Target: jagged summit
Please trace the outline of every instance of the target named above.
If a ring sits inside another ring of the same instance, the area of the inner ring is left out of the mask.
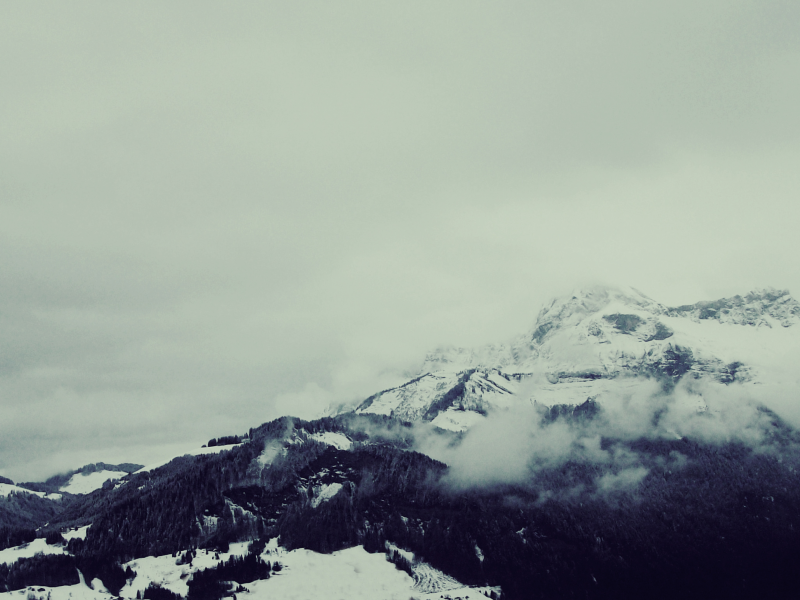
[[[674,307],[665,306],[634,288],[590,286],[550,301],[541,309],[532,328],[508,342],[472,348],[441,348],[427,355],[418,376],[402,386],[376,394],[357,407],[356,412],[392,415],[409,420],[426,420],[447,428],[464,429],[494,407],[530,400],[546,404],[577,404],[620,388],[634,375],[658,379],[668,388],[687,375],[725,384],[756,381],[758,373],[742,358],[740,349],[751,341],[746,330],[789,328],[800,320],[800,305],[786,290],[766,289],[722,299]]]
[[[800,303],[791,296],[788,290],[777,290],[773,288],[752,291],[743,297],[738,295],[714,301],[703,301],[690,305],[685,305],[668,309],[668,315],[673,316],[683,316],[698,320],[714,319],[722,323],[741,325],[761,326],[772,327],[777,323],[784,327],[789,327],[797,323],[800,319]]]
[[[609,341],[609,333],[626,334],[645,342],[659,341],[671,337],[670,330],[663,317],[676,317],[697,322],[711,320],[726,324],[760,327],[790,326],[800,321],[800,304],[786,290],[766,289],[753,291],[744,296],[737,296],[676,307],[668,307],[657,302],[634,288],[594,286],[579,289],[569,295],[553,299],[541,309],[534,325],[528,332],[504,344],[492,344],[477,348],[441,348],[427,355],[419,375],[440,370],[457,371],[483,366],[524,372],[530,370],[548,340],[558,336],[559,332],[572,328],[585,330],[586,334],[596,337],[601,344]]]
[[[537,318],[537,326],[541,326],[542,323],[554,320],[562,321],[600,311],[613,304],[660,314],[666,311],[665,307],[644,294],[635,288],[629,287],[592,286],[577,289],[570,295],[554,298],[542,308]]]
[[[101,487],[108,479],[119,479],[142,468],[142,464],[124,463],[116,465],[99,462],[85,465],[81,468],[53,476],[42,482],[28,482],[19,484],[23,487],[34,491],[50,493],[88,494]]]
[[[457,371],[483,366],[516,371],[527,371],[526,365],[538,355],[538,349],[546,339],[552,337],[558,330],[577,325],[591,315],[606,312],[645,312],[656,315],[666,314],[668,309],[634,288],[591,286],[574,290],[571,294],[553,299],[541,309],[533,327],[526,333],[504,344],[492,344],[477,348],[445,347],[427,354],[419,375],[440,370]]]

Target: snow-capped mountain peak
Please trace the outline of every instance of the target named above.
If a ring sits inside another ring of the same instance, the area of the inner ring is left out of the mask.
[[[683,377],[706,378],[720,384],[758,381],[758,370],[746,360],[742,349],[752,344],[752,331],[789,328],[800,320],[800,305],[786,290],[755,290],[749,294],[669,308],[635,289],[592,286],[552,300],[541,309],[532,328],[508,342],[473,348],[441,348],[427,355],[418,377],[399,387],[376,394],[360,405],[356,411],[392,415],[411,421],[426,420],[450,429],[465,429],[492,408],[507,404],[513,399],[547,404],[580,404],[589,397],[599,397],[629,383],[631,376],[654,378],[670,389]],[[498,387],[494,377],[506,382]],[[782,335],[795,336],[797,329]]]
[[[621,288],[602,286],[593,286],[576,290],[570,295],[553,299],[550,303],[543,307],[539,313],[533,333],[534,339],[539,339],[544,335],[540,330],[549,323],[566,324],[573,324],[591,314],[605,312],[613,312],[617,309],[640,311],[656,314],[663,314],[667,311],[664,306],[658,303],[634,288]]]
[[[593,315],[632,314],[645,319],[653,316],[666,314],[668,309],[634,288],[623,288],[600,286],[592,286],[574,290],[571,294],[553,299],[541,309],[533,327],[526,333],[504,344],[492,344],[477,348],[459,348],[453,347],[441,348],[427,355],[419,375],[444,370],[452,372],[480,367],[499,368],[513,372],[526,371],[525,364],[536,358],[543,343],[565,328],[576,327]]]
[[[714,301],[702,301],[692,305],[685,305],[669,309],[670,316],[682,316],[697,320],[705,320],[712,319],[727,324],[773,327],[776,323],[784,327],[789,327],[800,321],[800,303],[791,296],[787,290],[777,290],[773,288],[752,291],[743,297],[738,295]]]

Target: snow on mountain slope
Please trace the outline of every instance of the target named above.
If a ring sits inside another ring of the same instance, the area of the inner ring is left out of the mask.
[[[251,592],[242,594],[242,598],[252,599],[283,598],[290,600],[332,600],[341,598],[371,600],[378,598],[389,600],[406,600],[411,597],[420,600],[441,600],[444,590],[452,598],[479,598],[492,592],[499,593],[499,588],[465,586],[423,562],[413,563],[414,579],[387,561],[384,554],[369,554],[360,545],[326,555],[302,549],[287,551],[277,546],[277,540],[273,539],[262,554],[263,558],[272,562],[279,561],[284,568],[269,579],[246,584]]]
[[[499,592],[499,588],[479,587],[467,587],[423,562],[414,562],[414,578],[389,563],[383,553],[372,554],[357,546],[326,555],[303,549],[287,550],[279,546],[274,538],[263,551],[262,558],[272,563],[280,563],[282,568],[268,579],[245,583],[246,591],[237,593],[238,598],[257,600],[264,598],[335,600],[342,598],[371,600],[378,597],[387,600],[406,600],[411,597],[421,600],[439,600],[445,591],[451,597],[479,597],[492,591]],[[190,564],[180,564],[174,555],[140,558],[127,563],[122,567],[132,567],[137,576],[120,590],[120,597],[134,599],[153,582],[176,593],[186,596],[191,575],[199,570],[215,566],[233,556],[241,556],[247,553],[248,542],[231,544],[229,552],[223,554],[198,548]],[[99,580],[94,580],[92,589],[84,583],[61,587],[36,586],[17,592],[0,593],[0,597],[10,600],[27,591],[26,597],[37,600],[108,600],[114,597],[106,591]],[[50,546],[53,551],[63,553],[62,547]],[[8,549],[16,552],[14,560],[23,554],[16,549]],[[38,545],[30,544],[31,549],[42,551]]]
[[[123,471],[111,471],[103,470],[89,473],[75,473],[65,485],[60,487],[59,491],[72,494],[88,494],[97,489],[101,488],[108,479],[114,480],[119,479],[129,474]]]
[[[710,302],[699,302],[693,305],[687,305],[668,309],[668,315],[673,316],[681,316],[688,317],[696,321],[710,319],[732,324],[773,327],[777,324],[783,327],[788,327],[797,323],[800,319],[800,304],[792,298],[786,290],[764,289],[766,290],[756,290],[743,297],[737,296]]]
[[[581,370],[613,372],[638,366],[659,356],[667,349],[677,346],[691,347],[713,361],[716,347],[705,347],[704,341],[713,341],[718,330],[706,329],[706,336],[697,337],[698,330],[691,328],[690,323],[750,326],[757,329],[786,328],[800,321],[800,304],[784,291],[765,290],[712,302],[701,302],[676,308],[667,308],[635,290],[597,287],[579,291],[570,296],[554,300],[542,309],[532,330],[506,344],[490,345],[476,349],[447,348],[428,354],[421,372],[454,371],[483,367],[516,373],[547,372],[553,374],[579,375]],[[735,334],[745,334],[746,327],[733,327]]]
[[[9,600],[16,600],[21,598],[21,593],[25,593],[26,600],[113,600],[115,597],[106,590],[98,579],[94,579],[92,589],[84,582],[78,583],[73,585],[54,587],[35,585],[19,591],[12,591],[0,593],[0,599]]]
[[[634,289],[592,287],[552,301],[541,310],[532,329],[505,344],[492,344],[473,349],[444,348],[428,354],[418,377],[401,386],[375,394],[357,407],[354,412],[391,415],[410,421],[431,421],[439,427],[461,431],[480,421],[487,411],[521,402],[535,402],[546,405],[579,403],[611,393],[624,393],[634,384],[631,377],[642,376],[659,379],[667,389],[686,376],[722,384],[775,385],[784,380],[793,385],[791,365],[800,360],[800,327],[792,327],[800,321],[800,304],[785,291],[761,290],[741,296],[673,308],[666,307]]]
[[[145,557],[134,560],[124,564],[124,568],[131,567],[137,574],[135,579],[124,586],[119,593],[122,598],[135,598],[145,590],[151,583],[155,583],[185,597],[188,592],[187,582],[191,574],[203,569],[213,567],[229,559],[233,556],[241,556],[247,553],[248,542],[232,543],[227,553],[217,553],[213,550],[197,549],[195,554],[190,564],[178,564],[175,556],[169,555]]]
[[[495,369],[454,372],[439,371],[435,373],[427,373],[399,387],[381,392],[370,397],[355,409],[356,414],[374,414],[389,415],[409,421],[425,420],[436,421],[436,425],[446,429],[462,430],[482,418],[487,407],[508,405],[520,383],[521,377],[509,376]]]
[[[37,554],[64,554],[65,551],[61,545],[48,545],[44,538],[38,538],[29,543],[5,549],[0,551],[0,564],[11,564],[22,558],[27,558],[35,556]]]
[[[70,541],[72,539],[85,539],[89,528],[91,527],[91,525],[87,525],[82,527],[77,528],[64,532],[62,532],[62,536],[66,541]]]
[[[367,413],[383,415],[401,415],[409,420],[417,420],[427,418],[432,404],[439,400],[459,383],[459,375],[455,373],[440,372],[438,373],[426,373],[415,379],[399,387],[379,393],[367,399],[354,411],[359,414]]]
[[[7,497],[10,493],[21,494],[28,494],[53,500],[59,500],[62,498],[61,494],[39,492],[26,489],[12,484],[0,483],[0,497]]]
[[[343,434],[341,433],[329,432],[313,433],[309,437],[315,440],[329,445],[341,450],[349,450],[352,445],[352,441]]]
[[[408,600],[414,581],[405,573],[396,569],[386,561],[383,554],[369,554],[360,547],[354,547],[327,555],[301,549],[287,552],[280,549],[264,552],[271,552],[266,558],[279,561],[283,566],[281,572],[267,580],[255,582],[246,586],[252,591],[242,597],[257,599],[264,598],[304,599],[315,598],[322,600],[338,598],[369,599],[378,598]]]

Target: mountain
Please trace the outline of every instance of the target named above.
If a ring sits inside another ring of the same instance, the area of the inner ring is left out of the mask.
[[[799,335],[800,305],[787,291],[761,290],[730,298],[676,307],[666,307],[634,289],[594,287],[554,300],[542,309],[532,329],[505,344],[483,346],[475,349],[444,348],[428,354],[418,376],[401,386],[377,393],[357,406],[355,413],[389,415],[409,421],[427,420],[440,427],[460,431],[481,420],[491,410],[530,401],[545,405],[579,404],[590,398],[601,401],[605,395],[621,393],[635,376],[655,378],[668,390],[684,377],[709,380],[725,385],[733,383],[754,384],[763,383],[763,374],[745,358],[755,330],[784,330],[770,339],[779,351],[783,341]]]
[[[67,473],[56,475],[49,478],[44,482],[28,482],[20,484],[20,486],[33,491],[51,493],[86,494],[102,487],[106,481],[119,479],[130,473],[142,468],[142,465],[127,463],[115,465],[100,462],[87,465]]]
[[[35,527],[52,518],[60,512],[59,502],[63,496],[57,494],[34,491],[15,485],[6,479],[6,482],[0,483],[0,529],[5,528],[18,529]]]
[[[424,599],[465,597],[626,599],[796,597],[796,566],[800,560],[800,433],[749,392],[765,389],[794,396],[795,390],[771,386],[778,356],[793,366],[799,308],[789,293],[771,290],[679,307],[666,307],[633,290],[591,288],[547,304],[529,331],[507,343],[473,349],[444,348],[429,354],[420,373],[402,386],[376,393],[350,410],[310,422],[285,416],[238,435],[225,435],[170,461],[136,469],[137,465],[93,465],[91,473],[127,472],[116,481],[84,493],[53,497],[3,481],[8,496],[0,501],[0,515],[17,516],[0,523],[0,595],[10,600],[26,590],[28,600],[143,598],[174,600],[258,599],[263,597]],[[63,488],[84,475],[75,472],[46,484]]]

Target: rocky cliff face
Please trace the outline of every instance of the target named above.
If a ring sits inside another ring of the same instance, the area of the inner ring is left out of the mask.
[[[731,298],[726,298],[715,301],[710,301],[666,309],[669,315],[689,318],[696,321],[705,320],[713,320],[727,324],[772,327],[779,325],[783,327],[789,327],[797,323],[800,318],[800,304],[785,290],[768,289],[753,291],[743,297],[738,295]]]
[[[361,404],[355,412],[391,415],[411,421],[424,420],[448,429],[463,430],[495,408],[512,405],[516,402],[536,402],[547,405],[576,404],[611,393],[624,393],[634,377],[657,380],[667,391],[684,377],[703,378],[721,384],[758,382],[759,373],[739,357],[741,347],[749,342],[747,329],[786,329],[785,336],[796,336],[797,328],[791,329],[800,319],[800,305],[787,291],[761,290],[741,296],[677,307],[666,307],[634,289],[594,287],[554,300],[543,308],[531,330],[505,344],[494,344],[472,349],[444,348],[428,354],[418,377],[397,388],[378,393]]]

